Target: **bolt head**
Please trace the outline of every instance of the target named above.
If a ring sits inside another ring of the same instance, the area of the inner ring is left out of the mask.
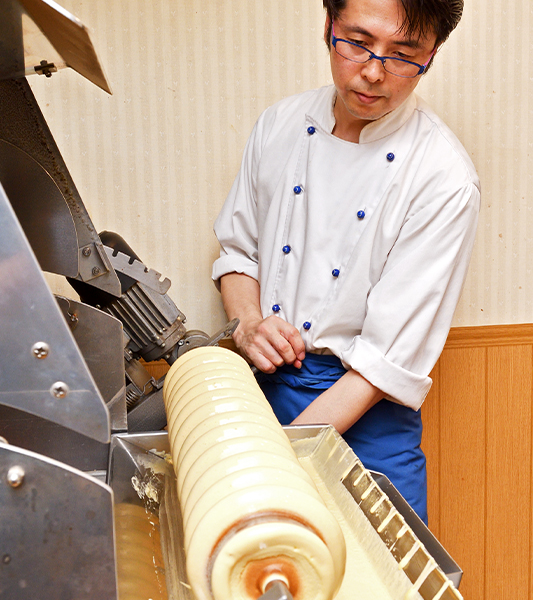
[[[82,253],[84,257],[89,257],[91,255],[91,251],[92,252],[90,247],[85,247],[84,249],[83,247]]]
[[[56,398],[61,399],[66,397],[70,391],[68,385],[65,383],[60,381],[53,384],[50,389],[50,393]]]
[[[25,473],[22,467],[17,465],[12,467],[8,470],[7,477],[7,481],[9,485],[13,488],[17,488],[21,486],[24,480]]]
[[[38,359],[42,359],[46,358],[49,354],[50,349],[48,345],[44,342],[40,341],[35,343],[32,347],[32,354]]]

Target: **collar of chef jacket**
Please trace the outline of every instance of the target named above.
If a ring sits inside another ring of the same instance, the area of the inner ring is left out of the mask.
[[[359,143],[364,144],[379,140],[387,136],[401,128],[407,121],[415,109],[417,104],[417,97],[413,92],[400,106],[378,120],[369,122],[363,129],[361,133]],[[330,86],[330,94],[327,99],[329,105],[326,110],[321,110],[318,106],[316,111],[307,114],[322,125],[326,131],[332,132],[336,122],[333,111],[337,96],[336,87]]]

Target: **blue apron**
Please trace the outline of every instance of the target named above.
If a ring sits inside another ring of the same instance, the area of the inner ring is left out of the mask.
[[[421,414],[407,407],[383,399],[368,411],[348,430],[342,436],[362,462],[366,468],[385,474],[423,521],[427,524],[427,500],[426,459],[420,447],[422,432]],[[274,374],[270,375],[259,373],[258,381],[282,426],[290,424],[317,396],[330,387],[346,372],[340,360],[336,356],[307,354],[301,369],[288,365],[278,368]]]

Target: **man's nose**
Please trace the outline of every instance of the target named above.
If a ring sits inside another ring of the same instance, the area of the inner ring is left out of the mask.
[[[383,63],[378,59],[372,58],[363,64],[361,72],[362,76],[372,83],[380,81],[384,79],[386,72]]]

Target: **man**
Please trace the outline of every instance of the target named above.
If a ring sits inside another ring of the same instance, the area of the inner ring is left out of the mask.
[[[474,167],[456,137],[413,92],[438,49],[458,23],[462,10],[462,0],[323,0],[326,11],[325,40],[328,45],[334,85],[282,100],[261,115],[247,144],[240,172],[214,226],[222,251],[213,268],[213,279],[219,284],[227,317],[241,319],[234,336],[235,344],[262,373],[259,382],[282,424],[330,423],[336,427],[368,469],[384,472],[423,519],[427,521],[425,458],[420,448],[422,428],[419,409],[432,383],[428,375],[442,351],[467,270],[475,234],[479,204],[479,184]]]

